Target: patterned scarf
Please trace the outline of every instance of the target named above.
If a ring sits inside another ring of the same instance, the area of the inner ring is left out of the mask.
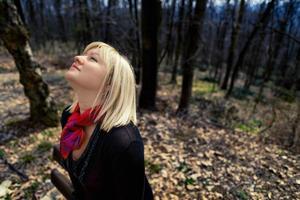
[[[80,113],[79,103],[78,102],[74,110],[68,120],[61,133],[60,142],[60,153],[65,160],[68,156],[70,152],[71,152],[75,149],[79,149],[82,144],[85,137],[85,133],[83,129],[86,126],[92,125],[94,123],[93,120],[98,116],[96,115],[100,112],[101,106],[99,105],[95,107],[97,108],[93,110],[90,116],[90,112],[92,108],[90,108],[86,110],[81,114]],[[103,115],[100,120],[103,119]]]

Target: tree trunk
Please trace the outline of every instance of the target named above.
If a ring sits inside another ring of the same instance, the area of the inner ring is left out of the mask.
[[[161,0],[154,0],[150,1],[146,0],[142,0],[142,86],[139,101],[139,107],[147,109],[154,109],[156,108],[155,104],[157,85],[158,61],[158,30],[161,19]]]
[[[199,36],[201,32],[201,29],[205,12],[207,0],[197,0],[196,3],[194,15],[190,17],[190,20],[187,34],[185,38],[186,38],[185,45],[186,43],[186,48],[183,55],[183,63],[182,67],[183,71],[183,77],[181,91],[181,95],[179,105],[177,111],[177,113],[181,112],[185,113],[188,112],[189,102],[191,97],[192,91],[192,85],[193,81],[194,69],[193,68],[196,62],[196,58],[195,54],[198,48],[199,41],[200,37]]]
[[[226,94],[226,97],[228,97],[231,93],[234,86],[234,82],[236,78],[239,68],[242,64],[247,51],[250,46],[251,43],[258,30],[262,27],[266,26],[270,15],[274,7],[277,0],[271,0],[268,4],[266,9],[262,15],[258,20],[258,21],[250,34],[250,35],[247,40],[238,57],[238,59],[234,67],[234,68],[231,81],[230,84],[230,86]]]
[[[169,24],[168,29],[169,29],[167,34],[166,45],[166,46],[159,61],[160,64],[168,52],[168,54],[170,54],[171,48],[171,43],[173,28],[174,20],[175,8],[176,4],[176,0],[172,0],[171,6],[172,5],[171,9],[171,13],[167,15],[167,20],[169,17]],[[170,12],[169,10],[168,13]],[[167,61],[168,63],[168,58]]]
[[[32,121],[44,124],[48,126],[57,126],[58,120],[57,109],[54,103],[49,95],[49,90],[47,84],[43,80],[41,76],[40,67],[38,63],[34,62],[32,56],[31,49],[28,42],[28,33],[24,27],[22,22],[20,18],[17,13],[15,5],[6,1],[0,1],[0,37],[4,45],[13,57],[15,61],[18,70],[20,74],[20,83],[24,86],[24,90],[25,94],[28,98],[30,103],[30,118]]]
[[[237,46],[237,42],[239,35],[240,28],[243,18],[245,7],[245,0],[241,0],[239,9],[238,18],[233,27],[231,38],[231,43],[229,49],[229,54],[227,60],[227,65],[226,70],[225,77],[221,86],[221,89],[225,90],[226,88],[227,90],[227,86],[231,72],[235,57],[235,53]]]
[[[136,79],[136,83],[138,84],[140,83],[141,75],[141,45],[140,30],[138,10],[138,0],[134,0],[134,11],[136,30],[135,32],[136,40],[137,53],[136,57],[136,73],[135,71]]]
[[[119,0],[108,0],[108,4],[106,18],[105,36],[105,38],[106,42],[111,43],[112,43],[113,38],[112,35],[111,27],[110,25],[113,21],[115,16],[114,15],[114,10],[112,9],[115,9],[117,5],[118,1]]]
[[[282,43],[286,45],[279,47],[284,50],[283,51],[283,55],[279,65],[278,64],[278,69],[276,75],[276,79],[275,84],[289,90],[292,88],[293,84],[293,80],[290,75],[292,74],[286,72],[291,71],[290,66],[291,66],[290,61],[292,60],[290,57],[290,50],[291,42],[290,38],[287,38],[287,40],[285,44],[284,39],[285,38],[282,38]],[[289,23],[289,21],[292,21],[293,15],[296,7],[295,5],[295,1],[290,1],[288,4],[287,11],[286,9],[285,17],[281,20],[280,21],[280,30],[278,30],[282,33],[287,33],[288,35],[292,35],[293,23]],[[282,37],[284,36],[282,35],[284,34],[280,34]]]
[[[215,65],[215,69],[214,76],[213,75],[214,80],[217,80],[218,84],[220,84],[221,78],[217,78],[220,77],[221,77],[221,72],[223,67],[224,59],[224,51],[225,41],[227,33],[227,28],[229,23],[228,20],[229,20],[228,17],[230,13],[230,0],[227,0],[226,5],[226,9],[224,13],[223,18],[224,19],[220,20],[220,25],[218,26],[217,33],[217,49],[216,47],[217,52],[216,54],[217,56]]]
[[[270,80],[273,70],[274,70],[277,63],[277,59],[279,55],[284,37],[283,34],[275,33],[271,33],[274,34],[275,34],[274,41],[273,41],[270,39],[269,57],[267,62],[266,67],[262,75],[263,81],[260,88],[258,96],[257,101],[260,101],[261,97],[262,97],[264,88],[266,83]],[[279,26],[280,28],[280,32],[285,32],[287,24],[287,20],[289,19],[289,11],[284,18],[285,19],[280,20]],[[272,49],[272,45],[274,44],[274,46]],[[287,9],[290,10],[290,9],[291,8]]]
[[[91,26],[89,18],[88,7],[87,3],[88,4],[87,0],[77,0],[79,1],[74,1],[76,10],[76,35],[77,53],[79,54],[86,45],[92,41]]]
[[[181,50],[182,42],[182,34],[183,20],[184,16],[185,0],[181,0],[181,4],[179,10],[179,14],[177,23],[177,40],[176,44],[175,57],[174,64],[172,70],[171,80],[170,82],[174,84],[176,84],[177,71],[179,58]]]
[[[55,0],[54,3],[55,10],[57,15],[58,25],[60,27],[58,31],[58,34],[57,39],[58,39],[65,42],[67,41],[66,33],[65,28],[64,21],[63,17],[61,13],[61,2],[62,4],[61,0]]]
[[[138,84],[140,83],[140,79],[141,73],[140,74],[141,57],[141,53],[140,48],[141,50],[140,43],[140,35],[139,30],[140,30],[139,26],[138,11],[137,6],[138,8],[137,2],[138,4],[137,0],[134,0],[134,3],[132,0],[128,0],[129,8],[129,13],[131,18],[134,23],[134,25],[129,31],[129,35],[128,39],[132,49],[132,64],[134,69],[136,84]],[[132,36],[134,37],[129,37]]]
[[[251,48],[253,53],[250,56],[250,58],[256,58],[250,60],[250,63],[246,71],[246,76],[247,76],[244,83],[244,89],[249,89],[256,75],[258,67],[261,62],[262,58],[262,51],[261,53],[262,45],[266,35],[266,30],[265,32],[263,27],[263,29],[261,29],[258,40],[252,48]]]
[[[27,25],[25,19],[23,10],[21,5],[21,1],[19,0],[14,0],[14,3],[17,8],[17,11],[21,19],[24,26],[26,27]]]

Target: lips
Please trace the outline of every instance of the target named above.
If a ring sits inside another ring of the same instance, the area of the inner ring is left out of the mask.
[[[75,68],[79,71],[81,70],[77,67],[79,66],[76,66],[74,63],[70,66]]]

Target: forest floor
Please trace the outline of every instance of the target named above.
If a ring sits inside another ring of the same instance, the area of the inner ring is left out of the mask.
[[[160,76],[160,80],[157,97],[157,103],[158,111],[153,112],[142,110],[138,110],[138,126],[144,141],[146,174],[153,189],[155,200],[224,199],[300,199],[300,155],[293,153],[274,143],[264,141],[255,133],[257,129],[241,124],[236,124],[228,128],[219,118],[224,102],[218,101],[219,107],[203,95],[207,82],[203,81],[196,82],[194,89],[195,97],[192,101],[189,115],[176,116],[175,112],[180,92],[180,84],[173,86]],[[65,171],[52,159],[52,145],[58,143],[61,129],[60,124],[53,128],[46,128],[33,125],[25,119],[29,117],[29,104],[20,85],[17,71],[8,69],[14,65],[11,59],[0,57],[1,64],[0,81],[0,122],[0,199],[32,199],[33,195],[38,199],[63,199],[50,181],[50,171],[55,168],[67,176]],[[49,85],[51,95],[59,106],[60,112],[72,99],[72,92],[63,76],[65,70],[51,70],[50,64],[48,69],[43,71],[43,78]],[[234,112],[239,113],[240,108],[232,107],[222,116],[229,119]],[[7,163],[9,163],[20,172],[19,174],[12,170]],[[240,104],[246,106],[242,109],[247,109],[247,101],[243,100]],[[208,116],[207,113],[216,113]],[[23,176],[29,177],[26,181]]]

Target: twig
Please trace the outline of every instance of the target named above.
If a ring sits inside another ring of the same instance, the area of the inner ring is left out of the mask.
[[[27,181],[29,180],[28,176],[20,171],[11,164],[4,158],[2,156],[1,160],[2,158],[4,162],[4,164],[8,165],[9,169],[16,173],[16,174],[20,176],[20,177],[23,181]]]

